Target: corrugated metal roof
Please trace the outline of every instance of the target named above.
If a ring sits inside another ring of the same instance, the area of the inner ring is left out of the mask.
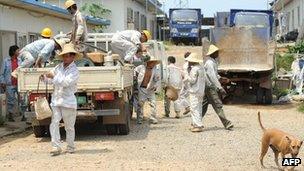
[[[12,6],[17,8],[21,8],[29,10],[46,14],[57,17],[66,19],[70,19],[71,17],[67,10],[64,9],[57,6],[48,4],[33,0],[0,0],[0,4],[3,4],[8,6]],[[110,20],[100,18],[96,18],[92,16],[86,16],[87,22],[87,23],[95,25],[110,25]]]

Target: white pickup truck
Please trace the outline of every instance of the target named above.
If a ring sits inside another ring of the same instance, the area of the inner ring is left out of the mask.
[[[87,118],[94,119],[96,123],[104,124],[109,135],[127,135],[130,130],[130,121],[133,111],[132,97],[133,85],[133,72],[134,66],[127,64],[123,65],[106,66],[103,64],[94,65],[94,61],[86,57],[84,61],[87,65],[81,62],[77,64],[80,74],[78,85],[78,89],[76,94],[78,106],[77,112],[77,122]],[[41,121],[36,120],[33,103],[37,97],[46,95],[46,87],[44,83],[40,85],[39,91],[37,91],[39,76],[44,73],[52,69],[52,67],[47,67],[45,68],[25,68],[18,71],[18,91],[21,93],[26,93],[28,98],[28,108],[25,114],[27,120],[32,121],[33,130],[36,137],[46,136],[51,119],[39,120]],[[113,34],[95,33],[90,33],[88,41],[91,45],[102,48],[108,51],[111,38]],[[164,60],[165,60],[164,46],[161,42],[151,41],[152,42],[146,43],[149,53]],[[48,97],[50,98],[53,88],[52,86],[48,86]]]

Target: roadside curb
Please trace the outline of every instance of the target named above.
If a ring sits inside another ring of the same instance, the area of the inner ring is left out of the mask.
[[[31,126],[32,125],[27,125],[24,127],[13,130],[9,131],[10,130],[6,131],[4,130],[0,131],[0,138],[1,138],[14,135],[23,133],[24,132],[28,130],[30,130]],[[3,126],[5,127],[0,127],[0,129],[7,129],[5,126],[7,125]]]

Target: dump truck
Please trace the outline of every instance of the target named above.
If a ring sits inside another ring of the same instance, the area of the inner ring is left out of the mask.
[[[220,75],[229,79],[231,82],[222,86],[226,89],[230,96],[243,96],[245,93],[250,92],[256,95],[256,102],[262,104],[272,104],[272,74],[274,70],[274,56],[275,44],[272,40],[272,32],[273,16],[272,11],[264,10],[242,10],[234,9],[229,12],[218,13],[215,19],[215,27],[211,29],[210,41],[219,47],[219,65],[218,70]]]
[[[109,135],[125,135],[129,134],[130,128],[130,121],[133,111],[132,97],[133,93],[133,76],[134,66],[129,64],[123,64],[118,60],[119,56],[112,54],[102,53],[96,49],[102,49],[105,51],[111,51],[110,44],[113,33],[88,33],[88,42],[85,42],[90,53],[87,53],[85,58],[75,62],[78,67],[80,73],[80,77],[77,86],[77,91],[76,95],[77,101],[77,116],[76,123],[96,123],[104,126]],[[47,88],[44,83],[40,83],[39,91],[37,88],[40,75],[49,71],[61,61],[54,60],[44,68],[23,68],[18,71],[18,91],[22,94],[26,94],[28,107],[25,113],[27,120],[31,122],[35,136],[40,137],[47,135],[48,129],[51,122],[51,117],[44,120],[37,120],[33,105],[37,98],[42,96],[46,96],[50,102],[53,87],[50,84]],[[151,41],[146,44],[149,53],[159,57],[163,54],[164,49],[163,45],[156,41]],[[111,55],[114,61],[114,65],[112,66],[106,65],[104,60],[106,55]],[[65,34],[55,36],[58,38],[65,38]]]

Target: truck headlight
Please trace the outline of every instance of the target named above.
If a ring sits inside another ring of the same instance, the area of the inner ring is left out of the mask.
[[[171,31],[171,33],[178,33],[178,30],[176,28],[172,28]]]
[[[193,28],[191,31],[191,33],[198,33],[199,29],[197,28]]]

